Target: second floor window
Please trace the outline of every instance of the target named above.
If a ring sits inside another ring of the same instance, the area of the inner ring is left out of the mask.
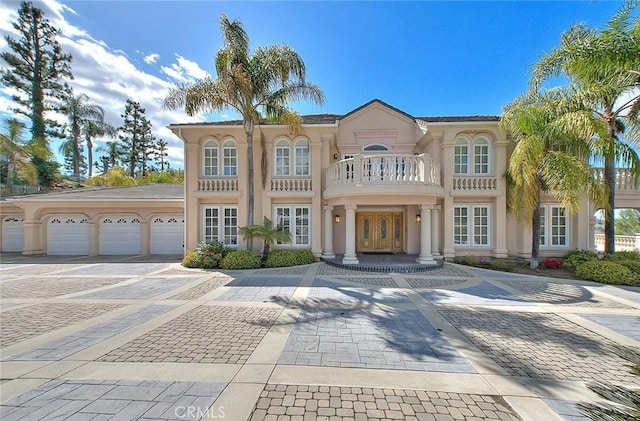
[[[299,139],[293,142],[286,139],[280,139],[275,144],[274,152],[275,156],[274,171],[274,176],[306,176],[310,175],[310,161],[309,142],[305,139]]]
[[[486,175],[490,173],[490,142],[484,137],[477,137],[473,139],[469,139],[464,137],[460,137],[456,139],[454,150],[454,160],[453,164],[454,174],[459,175]]]
[[[237,145],[235,140],[227,139],[221,143],[216,140],[210,140],[205,143],[203,147],[203,175],[207,177],[224,176],[237,176]]]

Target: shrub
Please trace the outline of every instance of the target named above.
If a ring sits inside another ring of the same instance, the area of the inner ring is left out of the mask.
[[[599,260],[599,256],[597,253],[590,250],[582,249],[575,249],[567,253],[563,260],[564,262],[564,266],[568,269],[575,271],[577,267],[586,262]]]
[[[202,261],[199,254],[195,251],[189,251],[184,257],[182,261],[182,266],[189,268],[201,268],[202,262]]]
[[[269,255],[266,261],[266,266],[271,268],[278,267],[286,267],[293,266],[297,265],[297,257],[294,251],[290,250],[273,250]]]
[[[507,272],[513,272],[514,270],[513,264],[510,263],[505,261],[497,260],[493,260],[488,262],[478,265],[480,267],[493,270]]]
[[[548,269],[558,269],[562,268],[563,264],[563,263],[560,259],[552,258],[548,258],[543,261],[543,266]]]
[[[640,261],[640,253],[635,251],[620,251],[607,255],[606,258],[607,260],[616,261]]]
[[[310,264],[315,262],[315,257],[311,251],[310,249],[299,249],[294,251],[296,258],[296,264],[299,265],[303,265]]]
[[[473,266],[478,264],[479,262],[480,264],[480,259],[476,256],[464,256],[460,257],[456,257],[453,262],[460,264],[469,266]]]
[[[196,252],[199,254],[201,261],[201,268],[210,269],[219,267],[221,262],[229,250],[223,243],[219,242],[212,242],[210,243],[199,243],[196,248]]]
[[[261,257],[254,252],[250,250],[238,250],[229,252],[223,259],[221,265],[222,269],[228,269],[232,270],[237,269],[255,269],[261,267]]]
[[[637,281],[634,275],[630,269],[616,262],[604,261],[587,261],[578,266],[575,272],[577,276],[583,279],[592,280],[598,282],[610,284],[633,285],[637,284]]]
[[[636,260],[621,260],[615,262],[631,270],[638,280],[640,280],[640,261]]]

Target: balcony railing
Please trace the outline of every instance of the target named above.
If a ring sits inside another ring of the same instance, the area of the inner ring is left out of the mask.
[[[394,154],[380,154],[378,155],[356,155],[352,158],[345,159],[328,166],[326,173],[327,188],[345,185],[426,185],[440,186],[440,163],[432,159],[429,154],[416,155]]]
[[[635,235],[631,235],[623,236],[615,235],[615,251],[640,251],[640,234]],[[594,234],[595,246],[597,251],[604,251],[605,238],[605,234]]]
[[[312,180],[309,178],[272,178],[271,181],[271,192],[287,193],[312,192]]]
[[[198,192],[234,192],[238,191],[238,178],[212,178],[210,179],[198,179]]]
[[[453,191],[468,191],[473,192],[490,191],[495,191],[498,187],[498,179],[495,177],[453,177]]]
[[[640,190],[640,184],[636,184],[630,169],[624,168],[616,169],[616,190]],[[604,178],[604,168],[595,168],[595,174],[597,178],[602,179]]]

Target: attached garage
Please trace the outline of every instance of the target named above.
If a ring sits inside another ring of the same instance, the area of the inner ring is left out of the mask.
[[[100,221],[99,236],[99,255],[137,255],[142,254],[142,225],[139,217],[130,215],[114,215],[105,217]]]
[[[2,252],[22,252],[24,245],[24,235],[23,218],[14,216],[3,217],[2,224]]]
[[[48,255],[89,255],[90,247],[90,225],[87,217],[82,215],[56,215],[48,219],[47,226],[47,244],[46,251]]]
[[[154,217],[151,222],[150,237],[150,254],[183,254],[184,230],[184,217],[180,214],[174,215],[163,215]]]

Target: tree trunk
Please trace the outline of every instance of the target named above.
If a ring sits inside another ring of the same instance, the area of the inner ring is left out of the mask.
[[[10,154],[9,157],[7,169],[7,187],[9,194],[13,194],[14,180],[15,164],[14,159]]]
[[[533,212],[532,221],[532,243],[531,248],[530,269],[537,269],[539,265],[539,261],[538,260],[539,256],[540,236],[540,224],[541,220],[540,215],[540,190],[538,189],[537,193],[536,202],[536,206]]]
[[[91,178],[92,176],[93,157],[92,156],[92,142],[90,137],[87,137],[88,157],[88,178]]]
[[[246,124],[245,129],[247,141],[248,169],[248,184],[247,188],[248,192],[247,225],[248,226],[254,225],[254,204],[255,200],[254,183],[254,168],[253,145],[253,124]],[[247,240],[247,250],[253,250],[253,238],[249,237]]]
[[[263,253],[262,258],[263,262],[266,262],[267,259],[270,251],[270,245],[268,241],[266,240],[265,239],[263,246]]]
[[[605,158],[604,175],[605,182],[608,188],[608,201],[609,209],[604,209],[604,226],[605,244],[604,250],[606,254],[615,253],[615,223],[614,218],[615,200],[616,174],[615,161],[613,156]]]

